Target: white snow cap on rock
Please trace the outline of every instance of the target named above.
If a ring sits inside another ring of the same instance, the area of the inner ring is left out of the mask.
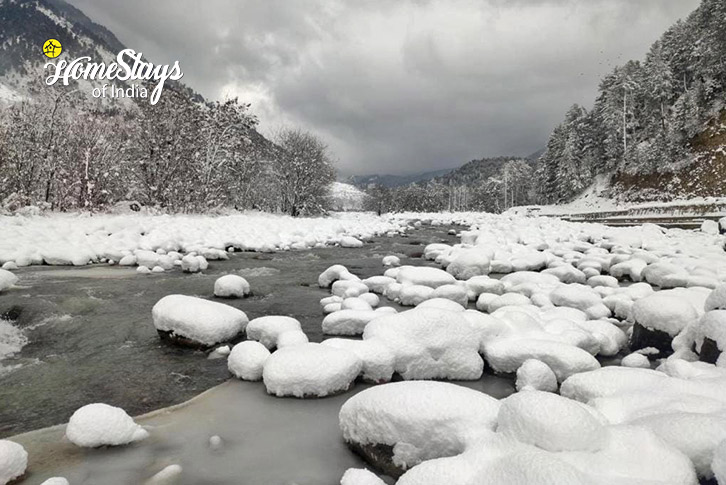
[[[367,389],[352,397],[340,409],[339,420],[344,439],[348,442],[363,445],[383,444],[393,447],[393,462],[399,467],[407,469],[426,460],[455,455],[463,451],[469,438],[478,432],[494,429],[500,405],[499,401],[483,393],[453,384],[431,381],[412,381],[386,384]]]
[[[364,243],[358,239],[354,237],[350,236],[343,236],[340,241],[340,246],[344,248],[358,248],[362,247]]]
[[[247,280],[241,276],[229,274],[221,277],[216,280],[214,286],[214,295],[218,297],[229,298],[241,298],[248,295],[250,292],[250,286]]]
[[[434,289],[440,286],[449,284],[453,284],[457,281],[454,276],[441,269],[428,267],[401,266],[397,273],[396,280],[403,285],[415,285],[426,286]]]
[[[66,436],[73,444],[82,447],[119,446],[146,439],[150,435],[145,429],[138,425],[134,421],[123,409],[100,403],[94,403],[79,408],[71,417],[66,428]]]
[[[4,269],[0,269],[0,292],[12,286],[17,283],[18,277],[9,271]]]
[[[41,485],[70,485],[69,482],[66,478],[62,477],[53,477],[48,479],[41,483]]]
[[[12,441],[2,439],[0,442],[0,483],[5,484],[24,475],[27,467],[28,455],[23,446]]]
[[[349,468],[344,474],[340,481],[340,485],[385,485],[385,482],[369,471],[365,469],[359,469]]]
[[[401,262],[399,257],[394,255],[388,255],[383,258],[382,261],[383,266],[388,267],[395,267],[400,266]]]
[[[287,316],[268,315],[256,318],[250,321],[246,328],[247,338],[250,340],[256,340],[269,349],[273,349],[278,346],[278,340],[281,334],[290,331],[298,331],[302,332],[302,327],[297,319]]]
[[[264,365],[270,355],[269,351],[265,346],[258,342],[254,341],[244,341],[235,345],[229,355],[227,361],[229,371],[235,376],[243,380],[254,381],[262,379]]]
[[[362,370],[362,361],[352,352],[315,343],[309,343],[279,349],[270,356],[264,366],[263,375],[263,380],[268,393],[273,394],[279,397],[292,396],[300,398],[309,397],[322,397],[347,390]]]
[[[549,392],[556,392],[558,387],[557,379],[551,368],[543,362],[535,359],[528,359],[520,366],[516,373],[516,387],[518,391],[529,390],[535,390]]]
[[[172,332],[174,335],[187,338],[206,346],[210,346],[230,340],[246,329],[248,319],[244,312],[233,307],[223,304],[185,295],[168,295],[157,302],[152,309],[152,317],[157,330]]]

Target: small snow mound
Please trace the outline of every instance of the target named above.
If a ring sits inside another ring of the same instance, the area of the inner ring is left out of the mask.
[[[350,236],[343,236],[340,241],[340,246],[344,248],[358,248],[362,247],[364,243],[360,240],[354,237]]]
[[[383,266],[388,267],[395,267],[400,266],[401,263],[400,258],[394,255],[388,255],[383,258],[382,261]]]
[[[292,396],[300,398],[311,397],[322,397],[336,393],[347,391],[362,369],[362,362],[353,352],[313,343],[279,349],[270,356],[265,364],[263,372],[263,380],[268,393],[281,397],[286,396]]]
[[[246,279],[240,276],[231,274],[220,277],[216,280],[214,286],[214,295],[223,298],[242,298],[246,296],[250,293],[250,286]]]
[[[70,485],[69,482],[66,478],[62,477],[53,477],[48,479],[41,483],[41,485]]]
[[[66,437],[74,444],[81,447],[117,446],[127,444],[147,438],[149,434],[145,429],[138,425],[134,421],[123,409],[100,403],[94,403],[79,408],[71,417],[66,428]]]
[[[0,441],[0,483],[5,484],[25,474],[28,460],[28,455],[23,446],[15,442],[4,439]]]
[[[385,483],[373,473],[365,469],[359,469],[349,468],[344,474],[340,481],[340,485],[385,485]]]
[[[166,467],[147,480],[144,485],[171,485],[177,482],[183,471],[181,466],[177,464],[173,464]]]
[[[535,359],[528,359],[520,366],[516,373],[516,387],[518,391],[527,390],[534,390],[546,392],[556,392],[558,387],[557,379],[551,368],[543,362]]]
[[[533,391],[514,394],[503,401],[499,412],[497,431],[525,443],[531,444],[545,450],[554,452],[565,451],[586,451],[593,452],[602,448],[608,435],[602,421],[595,416],[593,410],[578,402],[551,393]]]
[[[639,352],[635,352],[628,355],[621,360],[621,366],[625,367],[638,368],[650,369],[650,362],[647,356]]]
[[[176,337],[182,337],[196,343],[206,346],[210,346],[232,339],[244,330],[248,322],[247,316],[242,311],[227,305],[194,297],[182,295],[168,295],[157,302],[152,309],[153,322],[157,330],[163,332],[169,332]]]
[[[244,341],[235,345],[229,355],[227,362],[229,371],[235,376],[241,379],[251,381],[256,381],[261,379],[265,363],[270,356],[270,352],[265,346],[258,342],[254,341]]]
[[[299,321],[293,317],[270,315],[269,316],[259,317],[250,321],[246,328],[247,336],[248,340],[256,340],[269,349],[273,349],[279,346],[278,340],[280,335],[289,331],[303,331]]]

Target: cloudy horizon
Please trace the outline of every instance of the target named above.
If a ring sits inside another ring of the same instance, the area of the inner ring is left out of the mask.
[[[629,59],[640,59],[668,27],[697,7],[699,0],[513,0],[453,0],[409,0],[393,3],[373,0],[345,3],[338,0],[270,1],[265,2],[214,0],[200,4],[189,1],[157,1],[69,0],[93,20],[110,29],[127,46],[143,52],[148,59],[161,64],[179,60],[185,75],[182,81],[211,100],[238,95],[260,117],[260,131],[268,136],[282,125],[297,125],[316,133],[328,143],[343,174],[402,174],[456,167],[472,159],[499,155],[526,156],[544,147],[550,132],[574,102],[591,108],[600,78]]]

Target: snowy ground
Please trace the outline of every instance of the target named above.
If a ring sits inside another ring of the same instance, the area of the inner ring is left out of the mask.
[[[64,233],[63,255],[91,254],[87,261],[133,256],[136,264],[169,255],[172,272],[184,252],[210,259],[230,247],[285,250],[334,244],[354,248],[373,234],[412,232],[421,224],[466,226],[457,244],[431,243],[422,250],[427,266],[407,258],[381,258],[379,274],[356,274],[356,269],[334,264],[320,274],[317,284],[330,292],[320,301],[320,326],[331,338],[311,344],[301,326],[282,316],[254,320],[227,310],[214,314],[215,328],[206,326],[215,307],[195,298],[180,298],[175,306],[161,305],[153,315],[156,326],[176,338],[223,346],[231,328],[246,329],[249,341],[228,355],[230,371],[244,379],[263,381],[246,387],[280,397],[310,398],[331,396],[322,401],[302,400],[326,422],[339,410],[338,437],[363,456],[372,468],[401,484],[693,484],[713,480],[726,485],[726,356],[726,238],[710,225],[702,231],[667,230],[651,224],[626,229],[565,222],[557,219],[461,213],[457,214],[402,214],[381,218],[351,214],[326,220],[298,221],[282,218],[100,218],[99,223],[77,218],[54,224],[56,234]],[[168,465],[177,483],[195,483],[206,466],[208,479],[229,484],[241,477],[214,465],[216,457],[199,452],[192,461],[189,450],[244,439],[244,425],[238,433],[221,428],[219,440],[211,439],[212,427],[176,442],[177,451],[156,456],[152,466],[114,459],[110,449],[98,456],[83,454],[95,467],[132,465],[139,480]],[[51,241],[27,235],[28,226],[41,235],[42,219],[33,218],[12,233],[4,255],[24,244],[21,256],[45,258]],[[519,391],[503,400],[451,383],[430,380],[478,382],[494,373],[511,377]],[[299,414],[300,425],[270,423],[272,439],[259,444],[268,453],[276,453],[275,441],[301,440],[310,424],[310,416]],[[140,419],[150,437],[120,450],[119,455],[139,455],[152,442],[162,449],[170,438],[166,428]],[[284,468],[295,466],[294,483],[322,483],[317,466],[281,454]],[[40,442],[21,437],[30,455],[30,464],[63,445],[56,431]],[[93,437],[111,444],[139,429],[126,421],[120,429],[101,415],[93,429],[108,429],[108,434]],[[205,416],[246,415],[245,407],[221,399]],[[346,472],[342,485],[383,484],[373,473]],[[187,414],[174,412],[170,429],[188,429],[194,421]],[[253,482],[284,479],[270,471],[248,475]],[[226,459],[252,454],[230,445]],[[52,468],[75,478],[78,469],[65,465]],[[327,424],[317,445],[335,438]],[[8,450],[9,462],[22,462],[19,452]],[[339,462],[331,458],[335,476],[342,476]],[[378,384],[361,390],[361,381]]]

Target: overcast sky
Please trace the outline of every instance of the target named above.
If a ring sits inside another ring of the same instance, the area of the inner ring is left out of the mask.
[[[343,174],[408,173],[453,167],[478,157],[504,155],[527,155],[543,147],[553,126],[561,120],[569,106],[576,102],[591,108],[599,79],[616,65],[632,58],[640,60],[665,29],[697,7],[700,0],[287,0],[69,0],[95,21],[108,27],[127,46],[143,52],[152,62],[169,63],[179,59],[184,75],[183,81],[212,100],[234,95],[251,103],[260,120],[260,129],[265,135],[284,125],[299,125],[321,136],[331,148]]]

